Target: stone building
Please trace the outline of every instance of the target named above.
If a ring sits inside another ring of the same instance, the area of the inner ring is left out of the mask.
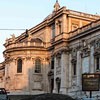
[[[100,55],[99,57],[100,51],[99,53],[100,46],[100,19],[99,21],[100,16],[84,13],[67,9],[66,7],[60,7],[60,4],[56,1],[53,12],[45,18],[42,22],[28,30],[27,30],[19,36],[17,37],[13,34],[11,38],[7,39],[4,45],[6,49],[3,53],[3,54],[5,58],[4,62],[0,64],[0,86],[1,86],[7,89],[10,93],[21,94],[30,94],[51,93],[49,92],[66,94],[74,96],[79,96],[86,95],[83,91],[82,93],[82,88],[81,77],[83,73],[93,73],[100,70]]]

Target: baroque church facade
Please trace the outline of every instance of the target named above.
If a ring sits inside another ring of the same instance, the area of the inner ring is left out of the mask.
[[[19,36],[17,38],[13,33],[12,37],[6,40],[4,46],[5,46],[5,50],[3,53],[5,59],[4,62],[0,63],[0,87],[4,87],[7,90],[12,94],[31,94],[52,93],[56,93],[67,94],[73,96],[73,97],[78,96],[86,95],[86,93],[82,91],[82,74],[85,73],[94,73],[100,71],[100,38],[100,16],[96,15],[89,14],[76,11],[70,10],[65,7],[60,7],[58,1],[56,1],[53,12],[49,15],[40,23],[34,27],[28,30],[27,30]]]

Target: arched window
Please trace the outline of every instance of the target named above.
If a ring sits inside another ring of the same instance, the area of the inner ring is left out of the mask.
[[[22,73],[22,59],[18,59],[17,64],[17,73]]]
[[[77,73],[77,60],[76,59],[72,59],[71,61],[72,65],[72,74],[75,76]]]
[[[41,60],[40,59],[36,59],[35,62],[35,73],[41,73]]]

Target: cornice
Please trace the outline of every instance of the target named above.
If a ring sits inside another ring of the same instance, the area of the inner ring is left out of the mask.
[[[68,46],[64,47],[63,47],[57,50],[54,50],[53,54],[52,52],[52,56],[58,56],[56,55],[64,53],[69,54],[70,51]]]
[[[91,14],[86,13],[77,11],[71,10],[68,9],[69,16],[77,16],[78,17],[87,19],[88,17],[88,20],[94,20],[94,21],[100,18],[100,16]]]
[[[41,47],[36,47],[30,46],[28,47],[16,47],[8,49],[6,49],[3,53],[3,55],[6,51],[6,53],[10,52],[19,51],[23,51],[27,50],[25,51],[30,50],[42,51],[46,51],[48,49]]]

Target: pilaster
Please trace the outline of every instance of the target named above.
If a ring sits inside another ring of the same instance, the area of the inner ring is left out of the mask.
[[[56,55],[54,58],[54,86],[53,93],[57,93],[57,89],[56,82],[56,68],[57,64]]]
[[[71,64],[72,57],[70,53],[69,55],[69,87],[73,86],[72,85],[72,62]]]
[[[58,33],[58,20],[56,20],[55,23],[55,34],[57,37]]]
[[[81,58],[80,51],[78,51],[77,54],[77,69],[76,67],[77,71],[77,86],[80,86],[81,84],[81,78],[82,74],[81,70],[82,72],[81,63]]]
[[[66,14],[63,14],[62,21],[62,32],[65,33],[67,32],[67,19]]]
[[[69,70],[69,56],[68,52],[66,53],[67,52],[62,52],[61,57],[61,80],[60,93],[65,94],[67,93],[67,89],[69,85],[69,79],[68,81],[69,77],[68,78],[69,74],[69,72],[68,74]]]
[[[92,45],[90,55],[91,60],[90,58],[90,73],[93,73],[95,71],[94,62],[94,47]]]

